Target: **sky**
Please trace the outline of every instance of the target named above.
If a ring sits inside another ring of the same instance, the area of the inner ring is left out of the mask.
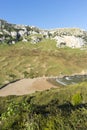
[[[18,24],[22,24],[32,26],[36,26],[43,29],[63,28],[71,27],[75,27],[87,30],[87,0],[0,0],[0,19],[2,19],[8,21],[9,23]]]

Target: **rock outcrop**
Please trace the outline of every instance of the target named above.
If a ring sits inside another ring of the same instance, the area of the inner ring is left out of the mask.
[[[57,36],[53,39],[56,39],[57,43],[56,46],[58,47],[62,47],[66,46],[74,48],[79,48],[84,46],[85,42],[82,38],[77,37],[73,36],[65,36],[59,37],[61,36]]]
[[[6,21],[2,20],[0,20],[0,43],[14,44],[18,42],[18,41],[27,42],[31,42],[32,44],[36,44],[42,40],[45,39],[52,39],[56,40],[56,46],[59,47],[65,47],[78,48],[85,47],[87,43],[87,32],[84,30],[82,30],[78,28],[65,28],[59,29],[45,30],[32,26],[21,25],[11,24]]]

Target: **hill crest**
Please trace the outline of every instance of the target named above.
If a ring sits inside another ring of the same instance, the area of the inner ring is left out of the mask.
[[[60,28],[45,30],[46,29],[41,29],[37,27],[34,26],[20,25],[8,23],[7,21],[3,20],[0,19],[0,43],[4,43],[13,44],[17,43],[18,41],[27,42],[32,42],[30,43],[35,44],[43,40],[44,39],[54,39],[56,42],[56,46],[62,48],[60,47],[65,47],[67,46],[73,48],[79,48],[84,47],[87,43],[87,32],[85,30],[77,28]]]

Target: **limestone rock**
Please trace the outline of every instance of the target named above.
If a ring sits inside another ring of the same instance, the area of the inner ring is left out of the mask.
[[[78,37],[72,36],[67,36],[59,37],[61,36],[57,36],[54,38],[57,42],[56,46],[59,47],[65,47],[65,46],[73,48],[79,48],[85,45],[83,44],[85,43],[83,39]]]
[[[34,26],[21,25],[11,24],[6,21],[0,19],[0,43],[5,43],[3,42],[10,44],[14,44],[18,42],[18,41],[27,42],[32,42],[30,43],[35,44],[39,42],[43,39],[55,39],[56,41],[56,46],[59,47],[64,47],[68,46],[66,47],[76,48],[80,48],[86,45],[87,45],[87,31],[77,28],[65,28],[49,29],[51,30],[45,29],[41,29]]]
[[[41,38],[34,36],[32,36],[31,39],[31,43],[34,44],[35,44],[41,41]]]

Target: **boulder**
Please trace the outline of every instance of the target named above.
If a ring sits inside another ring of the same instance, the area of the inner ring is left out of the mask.
[[[42,39],[38,37],[34,36],[32,36],[31,39],[31,43],[34,44],[35,44],[41,41]]]
[[[16,37],[17,33],[18,32],[14,31],[10,33],[12,34],[11,35],[12,37]]]
[[[61,36],[57,36],[54,38],[57,42],[56,46],[59,47],[65,47],[65,46],[73,48],[80,48],[84,46],[85,42],[82,38],[77,37],[73,36],[65,36],[59,37]]]

